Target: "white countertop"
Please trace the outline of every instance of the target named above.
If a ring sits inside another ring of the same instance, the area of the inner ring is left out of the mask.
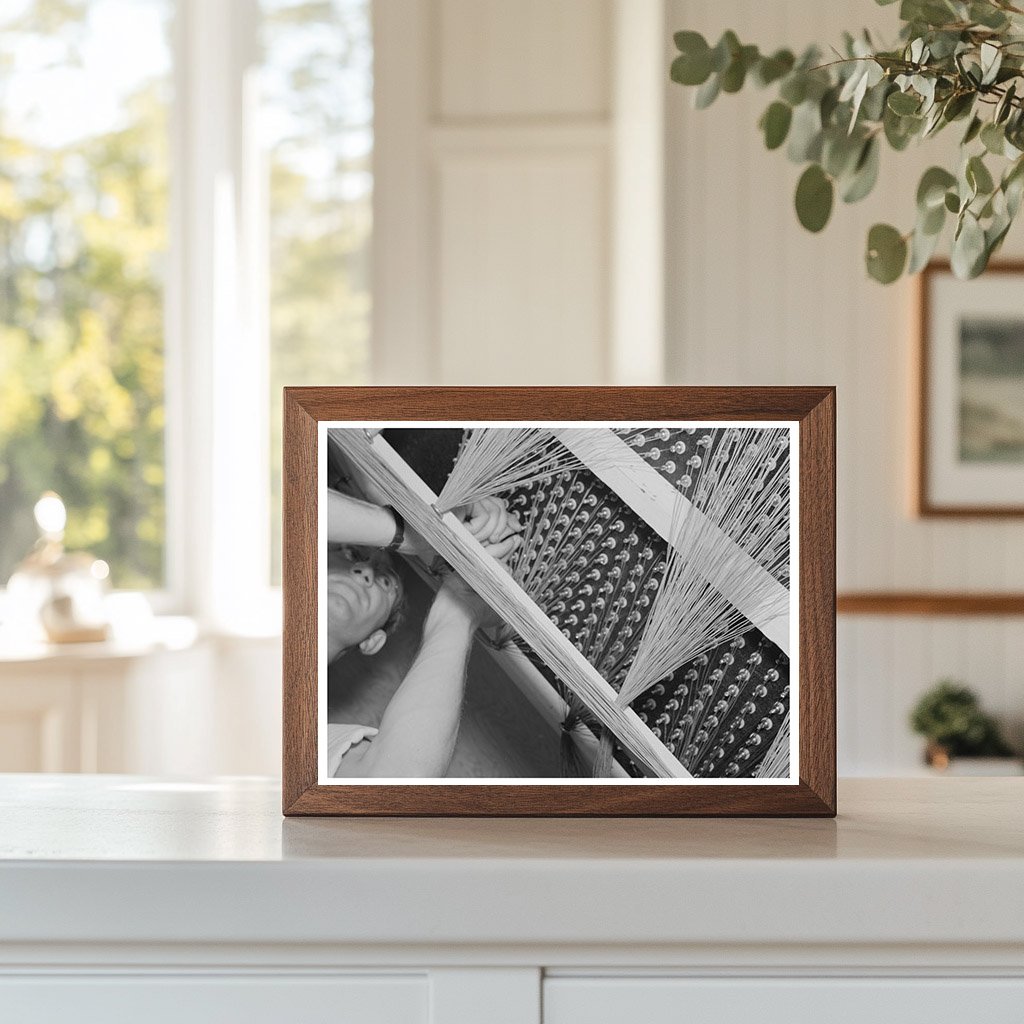
[[[184,783],[126,776],[0,776],[0,942],[242,942],[322,942],[346,944],[731,944],[785,941],[789,943],[910,943],[1024,946],[1024,780],[970,778],[842,781],[838,820],[552,819],[283,819],[277,783],[237,778]]]

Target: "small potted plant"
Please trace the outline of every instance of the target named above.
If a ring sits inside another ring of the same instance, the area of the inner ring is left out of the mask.
[[[914,731],[926,738],[925,761],[934,769],[941,771],[953,770],[956,774],[1020,774],[1020,764],[992,716],[982,710],[977,697],[971,689],[951,680],[943,680],[922,696],[909,718]],[[964,758],[973,760],[967,764],[962,763]]]

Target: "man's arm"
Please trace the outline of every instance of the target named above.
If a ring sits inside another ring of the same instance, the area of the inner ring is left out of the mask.
[[[421,647],[404,680],[392,698],[380,723],[378,735],[361,751],[354,750],[341,761],[338,776],[406,778],[437,778],[446,773],[453,754],[458,733],[466,676],[466,668],[475,630],[484,613],[482,604],[457,577],[451,575],[438,593],[426,619]]]
[[[388,546],[395,536],[396,522],[391,512],[386,508],[366,502],[334,490],[327,489],[327,539],[329,543],[383,548]]]
[[[395,537],[396,519],[389,508],[358,499],[334,490],[327,489],[327,543],[383,548],[389,546]],[[508,513],[506,504],[501,498],[486,498],[457,511],[472,535],[485,544],[496,544],[522,530],[518,519]],[[399,551],[404,554],[414,554],[429,559],[433,552],[431,546],[408,526]]]

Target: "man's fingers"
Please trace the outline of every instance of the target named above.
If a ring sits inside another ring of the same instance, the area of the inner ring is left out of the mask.
[[[485,544],[485,550],[498,561],[506,558],[521,545],[522,539],[517,535],[512,535],[498,542]]]

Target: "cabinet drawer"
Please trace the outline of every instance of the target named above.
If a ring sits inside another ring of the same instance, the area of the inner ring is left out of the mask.
[[[801,1021],[829,1024],[957,1024],[973,1020],[993,1024],[1020,1024],[1024,1017],[1024,979],[854,979],[846,978],[742,979],[650,977],[587,978],[554,976],[544,983],[544,1024],[622,1024],[627,1021],[642,1021],[646,1024],[720,1024],[725,1021],[755,1020],[760,1024],[791,1024]]]
[[[428,1022],[428,984],[425,975],[351,975],[320,977],[279,975],[274,977],[188,975],[162,976],[112,975],[78,976],[0,977],[0,1020],[29,1024],[51,1024],[62,1019],[82,1024],[120,1024],[137,1020],[153,1024],[291,1024],[421,1024]]]

